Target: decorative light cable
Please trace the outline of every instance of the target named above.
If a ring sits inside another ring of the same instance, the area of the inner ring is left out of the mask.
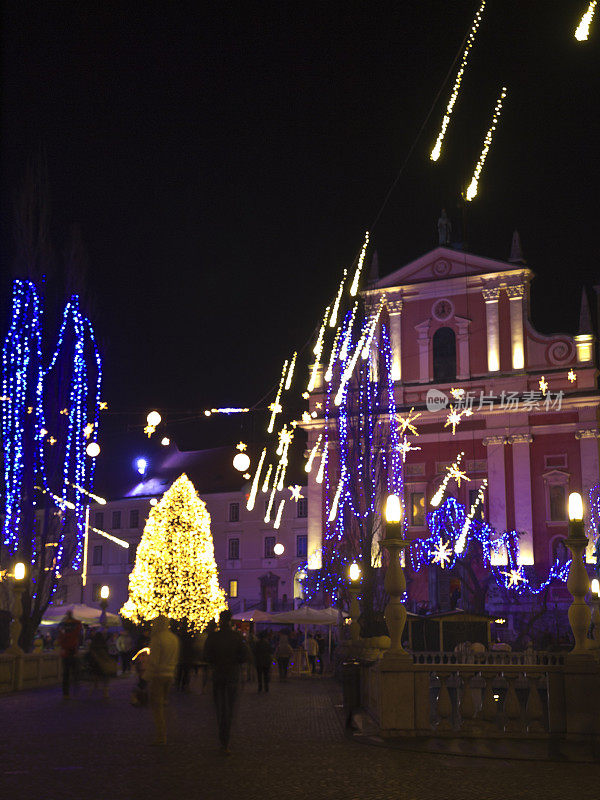
[[[279,529],[281,522],[283,510],[285,504],[285,500],[286,499],[282,498],[279,503],[276,518],[274,524],[274,529]]]
[[[446,474],[440,486],[430,501],[430,504],[435,507],[439,506],[443,498],[449,479],[456,478],[460,486],[460,479],[468,479],[465,474],[461,471],[459,469],[460,462],[464,455],[464,452],[460,452],[453,464],[446,468]]]
[[[269,424],[267,430],[269,434],[273,432],[276,415],[282,411],[282,407],[280,403],[282,390],[288,366],[288,361],[286,360],[283,366],[278,388],[275,401],[269,406],[269,410],[272,412]]]
[[[273,464],[269,464],[262,487],[262,492],[266,494],[269,490],[270,479],[273,467]]]
[[[350,289],[350,296],[353,297],[357,295],[360,277],[366,253],[366,250],[369,243],[369,232],[366,230],[364,241],[358,261],[357,266]]]
[[[471,506],[460,535],[456,542],[454,549],[455,553],[459,554],[463,552],[465,546],[469,528],[478,506],[484,501],[486,486],[487,488],[487,478],[482,481],[482,482],[474,502]]]
[[[500,116],[503,101],[507,93],[506,87],[502,87],[500,95],[495,106],[490,127],[487,132],[484,140],[484,144],[472,177],[471,182],[466,192],[466,201],[472,201],[477,194],[478,190],[478,183],[481,172],[489,151],[494,132]]]
[[[254,507],[260,479],[260,475],[266,454],[266,446],[262,451],[257,468],[255,472],[247,503],[247,510],[251,511]]]
[[[350,345],[352,338],[352,334],[358,306],[358,299],[354,304],[351,312],[349,312],[350,316],[348,323],[347,323],[343,337],[343,342],[339,354],[339,358],[341,361],[345,361],[348,355]]]
[[[440,155],[442,143],[459,93],[469,54],[475,40],[485,6],[486,2],[483,0],[477,12],[469,33],[458,71],[442,123],[435,145],[430,155],[431,161],[437,161]]]
[[[586,41],[589,36],[589,29],[594,16],[597,3],[597,0],[591,0],[587,10],[583,15],[577,28],[574,35],[578,41]]]

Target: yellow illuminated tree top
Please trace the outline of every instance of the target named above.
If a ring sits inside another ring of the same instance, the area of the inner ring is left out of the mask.
[[[151,509],[137,552],[135,564],[129,580],[129,598],[121,610],[122,615],[137,623],[148,621],[161,614],[186,624],[190,629],[201,630],[227,606],[223,590],[219,587],[209,515],[205,504],[200,498],[190,480],[183,474],[176,480],[157,505]]]

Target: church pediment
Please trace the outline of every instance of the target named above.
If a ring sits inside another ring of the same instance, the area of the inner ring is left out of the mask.
[[[375,283],[371,285],[371,289],[380,289],[462,277],[491,275],[495,274],[507,276],[511,273],[517,273],[530,272],[521,266],[515,269],[513,264],[494,260],[458,251],[445,247],[439,247],[414,261],[381,278]]]

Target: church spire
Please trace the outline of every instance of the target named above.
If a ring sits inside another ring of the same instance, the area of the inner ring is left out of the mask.
[[[580,335],[593,334],[590,310],[587,293],[584,286],[582,290],[579,325],[579,329],[578,334]]]
[[[509,263],[520,265],[524,265],[527,263],[523,256],[521,242],[519,233],[516,229],[513,234],[511,246],[511,250],[509,259]]]

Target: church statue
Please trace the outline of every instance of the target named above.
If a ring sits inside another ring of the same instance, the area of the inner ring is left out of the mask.
[[[446,209],[442,209],[440,218],[438,220],[437,227],[438,225],[439,245],[445,245],[450,244],[450,238],[452,227],[451,222],[446,213]]]

